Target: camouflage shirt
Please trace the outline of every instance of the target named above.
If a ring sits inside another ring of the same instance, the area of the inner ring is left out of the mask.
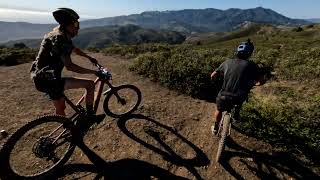
[[[51,32],[45,35],[43,40],[42,40],[38,54],[35,60],[31,69],[32,75],[31,73],[32,78],[39,76],[53,78],[61,78],[61,73],[64,67],[64,62],[63,64],[62,57],[65,56],[70,56],[74,47],[70,37],[69,39],[66,34],[61,31],[57,29],[56,29]]]

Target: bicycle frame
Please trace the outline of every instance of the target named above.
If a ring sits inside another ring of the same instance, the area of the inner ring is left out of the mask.
[[[95,88],[96,89],[98,89],[98,93],[95,94],[94,110],[95,114],[97,110],[99,105],[100,99],[102,94],[105,94],[112,90],[115,87],[108,81],[110,80],[105,80],[98,78],[96,78],[95,82],[94,80]],[[82,116],[83,116],[84,113],[82,112],[85,112],[84,108],[80,105],[83,101],[85,98],[86,94],[84,93],[82,97],[80,98],[76,104],[75,104],[68,98],[64,95],[65,100],[75,112],[69,119],[73,122],[74,122],[77,116],[77,115]],[[59,134],[55,139],[53,143],[54,143],[63,135],[66,130],[65,130]],[[109,89],[103,93],[102,92],[104,87],[104,83],[108,85],[110,89]],[[58,127],[49,134],[48,136],[50,136],[63,126],[61,125]]]

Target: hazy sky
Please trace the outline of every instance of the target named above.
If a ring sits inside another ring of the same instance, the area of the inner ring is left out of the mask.
[[[194,9],[213,8],[220,9],[237,8],[246,9],[260,6],[272,9],[286,16],[293,18],[320,18],[320,0],[0,0],[0,21],[23,21],[37,23],[51,23],[55,20],[51,17],[51,12],[58,7],[68,7],[72,8],[78,12],[82,19],[108,17],[138,13],[146,11],[160,10],[158,11],[169,10]]]

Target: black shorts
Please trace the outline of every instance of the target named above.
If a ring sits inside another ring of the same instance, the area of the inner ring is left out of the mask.
[[[239,96],[231,94],[232,93],[219,92],[218,97],[217,95],[216,102],[217,108],[220,112],[227,111],[233,108],[234,105],[238,105],[241,106],[246,99],[247,98],[243,96]]]
[[[50,80],[35,78],[34,79],[35,86],[38,91],[43,92],[47,95],[48,95],[51,100],[57,100],[64,96],[64,91],[65,79],[63,78],[56,79]]]

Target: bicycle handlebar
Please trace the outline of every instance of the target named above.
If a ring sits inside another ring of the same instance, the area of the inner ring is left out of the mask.
[[[97,62],[98,63],[94,63],[94,64],[98,69],[98,71],[96,75],[100,78],[109,80],[110,78],[111,80],[112,76],[111,72],[105,69],[102,65]]]

